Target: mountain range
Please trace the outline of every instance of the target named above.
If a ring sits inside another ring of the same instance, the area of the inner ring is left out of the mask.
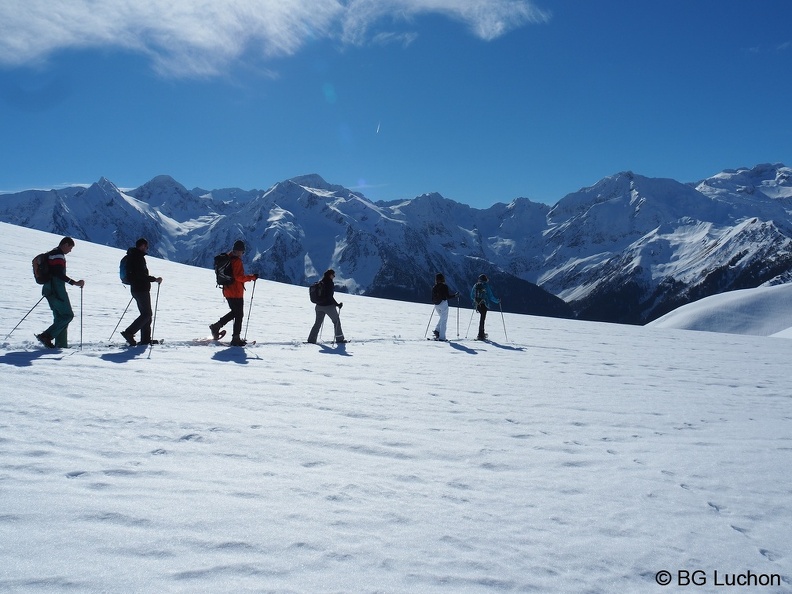
[[[505,311],[642,325],[684,304],[724,291],[785,283],[792,272],[792,169],[780,164],[765,164],[723,172],[699,182],[687,183],[622,172],[570,194],[552,206],[520,198],[479,210],[432,193],[401,201],[375,202],[358,193],[313,175],[295,177],[263,190],[185,188],[170,176],[158,176],[138,188],[122,190],[104,177],[92,185],[48,190],[29,190],[0,196],[0,221],[121,248],[129,247],[142,235],[150,241],[152,256],[209,268],[214,256],[241,238],[247,242],[246,269],[269,280],[308,286],[328,268],[335,268],[338,289],[352,293],[428,303],[435,272],[443,272],[452,290],[461,291],[460,305],[469,306],[468,290],[479,274],[487,273]]]

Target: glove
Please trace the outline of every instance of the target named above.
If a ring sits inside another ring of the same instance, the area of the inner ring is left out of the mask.
[[[343,303],[342,302],[338,304],[339,311],[343,306]]]
[[[254,280],[254,281],[258,279],[259,277],[260,276],[256,273],[253,274]]]

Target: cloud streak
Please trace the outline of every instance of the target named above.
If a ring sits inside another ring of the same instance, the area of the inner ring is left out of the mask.
[[[416,34],[405,29],[414,18],[429,14],[438,14],[462,23],[482,40],[491,40],[527,24],[548,21],[549,14],[537,8],[529,0],[172,0],[165,2],[158,0],[6,0],[0,4],[0,65],[17,66],[41,62],[56,52],[69,49],[114,48],[147,55],[156,70],[163,75],[181,77],[216,76],[237,60],[252,56],[262,60],[292,55],[312,40],[331,39],[347,44],[361,45],[395,38],[407,44]]]

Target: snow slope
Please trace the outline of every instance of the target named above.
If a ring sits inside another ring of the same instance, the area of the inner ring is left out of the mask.
[[[792,284],[781,285],[733,291],[711,296],[683,306],[648,324],[650,328],[698,330],[762,336],[777,336],[792,337],[792,333],[788,332],[792,327]]]
[[[115,277],[122,251],[79,241],[68,259],[69,275],[86,280],[80,315],[80,289],[69,288],[77,314],[70,333],[74,348],[61,351],[40,350],[31,336],[48,326],[50,314],[43,302],[0,346],[0,592],[518,592],[657,593],[656,572],[669,570],[675,592],[683,571],[701,570],[709,585],[749,572],[780,583],[762,592],[788,592],[792,583],[791,509],[792,466],[792,342],[753,336],[688,332],[493,313],[487,325],[493,344],[464,340],[443,344],[424,340],[431,306],[345,295],[342,319],[350,345],[302,345],[313,318],[305,287],[257,281],[247,335],[260,342],[244,350],[194,342],[225,309],[210,271],[149,258],[150,272],[163,276],[154,335],[167,341],[151,349],[108,346],[109,337],[129,297]],[[0,299],[0,331],[4,337],[39,298],[30,274],[30,258],[58,242],[55,236],[1,223],[0,250],[10,285]],[[463,310],[459,325],[464,338],[470,310]],[[448,335],[456,337],[456,310],[452,312]]]

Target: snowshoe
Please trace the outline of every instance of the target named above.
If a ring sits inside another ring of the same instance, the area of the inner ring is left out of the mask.
[[[50,349],[54,349],[55,345],[53,344],[52,339],[46,332],[41,333],[34,336],[47,348]]]
[[[121,331],[123,332],[120,332],[121,336],[124,338],[129,346],[135,346],[138,344],[133,335],[125,331]]]

